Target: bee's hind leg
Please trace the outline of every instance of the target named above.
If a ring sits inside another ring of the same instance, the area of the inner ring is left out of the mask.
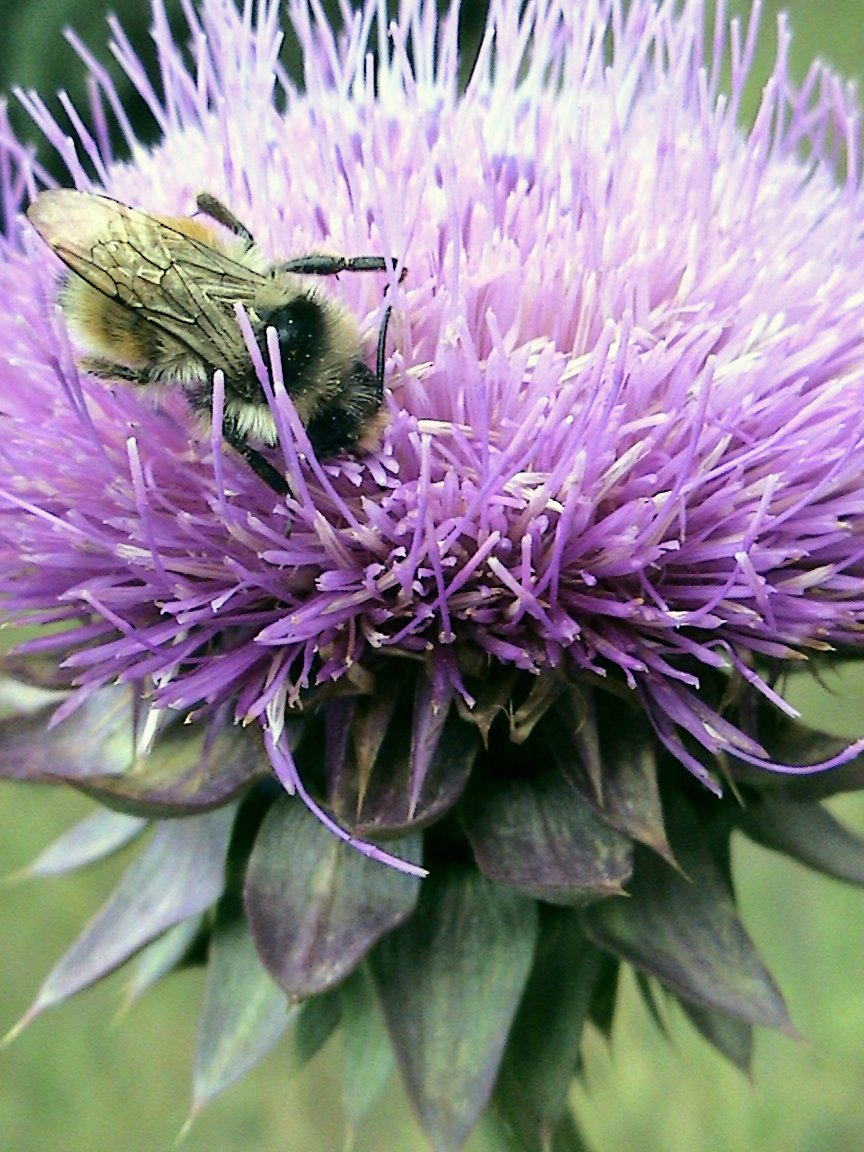
[[[289,487],[285,478],[263,455],[243,440],[240,436],[233,433],[226,426],[223,430],[223,437],[244,459],[255,474],[277,494],[281,496],[288,495]]]
[[[388,305],[384,312],[377,342],[376,365],[376,372],[375,376],[379,403],[383,401],[386,358],[386,340],[389,323],[392,312],[392,306]]]
[[[152,384],[152,373],[145,369],[138,370],[98,356],[83,356],[76,359],[76,365],[80,371],[104,381],[120,381],[143,385]]]

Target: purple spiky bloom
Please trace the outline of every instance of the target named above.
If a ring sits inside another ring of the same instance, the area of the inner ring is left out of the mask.
[[[862,781],[855,754],[797,726],[775,687],[780,671],[813,655],[860,647],[864,617],[864,214],[855,98],[821,65],[796,89],[787,72],[787,28],[752,128],[738,126],[759,18],[727,35],[723,5],[707,38],[701,3],[542,2],[531,7],[495,0],[470,80],[459,86],[456,10],[439,22],[433,3],[405,0],[391,24],[371,1],[335,36],[315,5],[296,0],[289,13],[305,55],[302,90],[280,70],[277,6],[239,13],[225,0],[205,0],[190,19],[190,52],[174,44],[159,0],[153,18],[161,72],[158,92],[116,25],[114,52],[149,106],[162,140],[149,151],[135,141],[109,78],[82,47],[94,86],[90,129],[70,107],[71,138],[33,94],[23,100],[76,183],[161,215],[189,214],[201,189],[226,201],[273,261],[306,252],[380,253],[395,261],[392,275],[345,275],[330,290],[358,320],[370,361],[385,308],[390,306],[385,427],[379,451],[318,461],[296,416],[275,346],[267,363],[237,314],[281,437],[272,459],[289,489],[277,497],[220,438],[222,383],[216,376],[212,430],[201,425],[177,388],[108,387],[79,370],[56,298],[60,267],[19,213],[41,184],[40,170],[3,125],[0,171],[7,223],[0,279],[4,331],[0,465],[0,583],[9,620],[65,626],[21,646],[29,716],[4,730],[7,775],[66,779],[132,814],[162,820],[150,866],[174,874],[178,853],[206,861],[159,920],[128,925],[119,898],[50,976],[36,1007],[61,999],[151,942],[177,963],[176,932],[207,933],[218,957],[220,919],[201,921],[222,890],[220,869],[231,837],[256,953],[290,999],[307,1001],[347,978],[364,994],[358,962],[367,959],[408,1089],[437,1148],[457,1148],[490,1098],[524,1136],[558,1129],[586,1015],[600,1022],[619,959],[629,959],[680,995],[698,1028],[729,1057],[746,1065],[752,1023],[789,1027],[782,1001],[733,912],[724,854],[733,826],[849,880],[864,874],[813,848],[808,829],[841,836],[816,800]],[[276,1038],[271,1013],[226,1071],[204,1044],[195,1092],[204,1101]],[[541,1025],[564,978],[583,981],[566,1045]],[[133,159],[112,156],[107,126],[113,115]],[[334,853],[341,870],[320,901],[320,872]],[[324,824],[273,791],[273,772]],[[477,1000],[474,1030],[447,1010]],[[554,1069],[562,1090],[536,1085],[537,1068]],[[736,778],[735,797],[719,799],[721,778]],[[420,857],[433,874],[416,897]]]

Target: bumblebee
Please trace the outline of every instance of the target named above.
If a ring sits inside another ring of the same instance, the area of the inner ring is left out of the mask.
[[[195,409],[206,416],[211,412],[213,372],[222,368],[225,378],[223,437],[245,458],[256,473],[279,494],[287,493],[286,480],[248,441],[272,448],[278,440],[277,428],[254,369],[234,308],[238,302],[244,307],[263,358],[267,359],[267,329],[273,327],[277,335],[285,384],[317,455],[324,457],[376,444],[383,395],[386,334],[391,308],[385,308],[378,339],[375,372],[362,360],[360,334],[354,317],[317,287],[315,278],[347,272],[385,272],[396,264],[380,256],[306,255],[267,266],[250,232],[223,203],[207,193],[197,196],[197,211],[229,232],[225,238],[201,218],[153,216],[105,196],[66,189],[43,191],[28,208],[28,219],[45,242],[70,269],[59,300],[74,336],[91,353],[79,362],[84,370],[105,379],[130,381],[140,385],[179,383]]]

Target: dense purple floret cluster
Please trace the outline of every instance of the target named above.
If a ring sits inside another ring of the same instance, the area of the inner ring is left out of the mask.
[[[864,227],[852,103],[831,76],[815,68],[799,92],[787,77],[785,34],[752,131],[741,131],[738,112],[754,34],[704,43],[701,6],[542,3],[520,19],[517,5],[497,2],[467,87],[459,86],[455,13],[437,28],[433,3],[405,3],[388,29],[372,4],[351,16],[342,42],[297,2],[291,13],[306,56],[301,92],[281,72],[276,4],[253,20],[214,0],[192,22],[191,55],[176,47],[158,3],[155,10],[163,89],[157,94],[117,28],[115,50],[163,129],[162,143],[122,164],[112,160],[104,110],[119,111],[110,80],[91,60],[98,115],[68,138],[33,96],[27,104],[81,188],[99,187],[150,212],[189,213],[201,188],[222,197],[251,228],[270,259],[309,251],[382,252],[405,265],[405,281],[345,275],[331,290],[359,320],[369,360],[385,305],[393,305],[387,366],[387,426],[379,452],[331,461],[314,460],[275,361],[257,365],[282,433],[278,458],[291,492],[281,501],[191,413],[175,390],[104,386],[79,372],[56,301],[60,265],[15,213],[40,182],[29,156],[4,129],[4,195],[9,222],[0,281],[4,334],[0,387],[4,432],[0,464],[0,586],[9,616],[71,624],[62,641],[70,678],[84,693],[115,680],[152,681],[157,704],[195,714],[230,700],[238,720],[258,719],[277,743],[287,702],[392,655],[422,658],[440,695],[472,702],[464,671],[480,662],[617,681],[637,695],[663,741],[697,772],[682,732],[711,754],[730,749],[759,760],[763,751],[700,698],[701,671],[731,669],[758,684],[757,662],[859,641],[864,597],[864,357],[862,351]],[[719,94],[723,62],[731,64],[732,96]]]

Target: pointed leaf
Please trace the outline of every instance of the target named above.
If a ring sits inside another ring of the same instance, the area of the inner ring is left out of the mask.
[[[673,795],[667,809],[667,826],[671,847],[686,876],[645,848],[638,848],[629,898],[614,898],[585,909],[584,920],[590,936],[599,944],[662,981],[677,995],[707,1009],[731,1015],[747,1023],[762,1024],[794,1034],[782,997],[741,923],[733,899],[717,867],[701,843],[702,830],[684,799]]]
[[[54,782],[65,781],[112,808],[146,817],[189,815],[227,802],[254,780],[271,774],[261,737],[249,729],[235,728],[227,717],[217,716],[211,726],[170,724],[159,735],[152,749],[143,754],[136,751],[136,732],[139,704],[132,686],[120,685],[98,690],[61,721],[53,725],[57,695],[53,705],[0,724],[0,777]]]
[[[343,1112],[349,1127],[356,1128],[363,1121],[380,1095],[395,1066],[395,1057],[381,1009],[365,965],[359,965],[340,986],[342,1001],[343,1077]]]
[[[271,974],[292,1000],[303,999],[336,984],[348,974],[379,937],[410,915],[418,896],[419,880],[370,859],[329,832],[297,799],[283,797],[273,804],[263,823],[250,858],[246,881],[246,902],[250,925],[258,952]],[[395,849],[408,860],[420,855],[419,837],[399,843]]]
[[[603,954],[587,939],[576,910],[543,908],[540,923],[540,937],[536,957],[508,1040],[495,1088],[495,1108],[527,1147],[543,1152],[549,1133],[553,1132],[565,1115],[568,1090],[577,1069],[583,1027],[597,983]]]
[[[802,803],[767,797],[744,809],[739,818],[739,826],[754,841],[793,858],[814,869],[837,879],[858,885],[864,885],[864,841],[843,826],[828,810],[818,803]]]
[[[629,839],[609,827],[561,772],[552,770],[529,779],[498,780],[476,788],[466,804],[462,820],[479,868],[490,879],[551,903],[574,904],[620,892],[631,871],[632,847]]]
[[[398,703],[398,695],[393,693],[372,696],[368,698],[355,698],[355,702],[364,706],[357,709],[357,717],[352,725],[351,732],[358,769],[366,780],[370,776]]]
[[[654,987],[646,974],[638,970],[635,973],[636,986],[641,999],[653,1022],[663,1036],[668,1038],[668,1029],[666,1020],[660,1009]]]
[[[523,744],[528,740],[537,724],[545,717],[549,709],[562,694],[563,684],[555,672],[548,672],[533,678],[527,695],[510,715],[510,738],[514,744]]]
[[[473,705],[469,707],[461,696],[457,696],[455,702],[458,713],[465,722],[473,724],[478,730],[483,746],[487,748],[490,729],[499,716],[506,717],[519,675],[518,671],[502,666],[495,675],[483,675],[476,689],[472,688],[475,698]]]
[[[370,965],[407,1090],[435,1152],[456,1152],[481,1114],[490,1095],[510,1026],[528,977],[537,934],[537,904],[512,891],[493,884],[474,871],[447,870],[439,865],[424,882],[418,909],[408,922],[384,939],[370,956]]]
[[[559,766],[587,797],[603,802],[604,768],[596,711],[595,693],[571,688],[557,701],[544,720],[543,735],[551,761]]]
[[[44,876],[65,874],[98,861],[126,846],[148,827],[149,822],[142,818],[101,809],[86,817],[54,841],[40,853],[21,874],[28,876]]]
[[[259,734],[252,729],[222,726],[214,734],[199,726],[175,726],[159,739],[151,750],[144,755],[135,756],[121,774],[93,775],[77,782],[81,790],[101,802],[125,811],[153,817],[192,814],[224,804],[249,787],[255,780],[268,777],[272,772]]]
[[[61,636],[56,632],[52,638],[56,645],[51,650],[27,652],[28,640],[16,650],[3,653],[0,663],[2,671],[0,682],[8,680],[27,686],[37,688],[51,694],[55,702],[70,693],[70,672],[62,663],[77,649],[58,642]],[[40,644],[49,638],[47,629],[39,628],[36,643]],[[0,701],[5,700],[5,691],[0,687]],[[3,706],[0,702],[0,715],[3,715]]]
[[[193,951],[202,931],[202,916],[193,916],[179,923],[141,950],[135,959],[133,974],[124,991],[124,1004],[128,1007],[160,979],[186,962]]]
[[[566,1111],[556,1125],[545,1132],[539,1141],[533,1136],[527,1136],[517,1130],[508,1119],[496,1112],[486,1112],[479,1130],[487,1137],[488,1145],[497,1152],[591,1152],[578,1129],[571,1113]]]
[[[99,773],[118,774],[127,768],[134,755],[133,692],[129,686],[114,686],[95,693],[63,721],[48,728],[57,704],[0,724],[0,775],[9,778],[48,781],[66,780],[74,782]]]
[[[424,789],[432,760],[436,753],[450,709],[450,697],[441,700],[431,680],[425,675],[420,675],[416,679],[411,730],[410,759],[410,790],[409,815],[414,818],[421,793]]]
[[[276,1044],[291,1020],[286,997],[261,964],[246,922],[239,896],[227,892],[220,901],[212,931],[202,1012],[200,1017],[194,1076],[193,1113],[246,1073]]]
[[[729,1016],[709,1011],[685,1000],[681,1000],[681,1007],[702,1036],[726,1058],[746,1074],[750,1073],[753,1045],[753,1031],[750,1025]]]
[[[357,763],[358,746],[351,738],[341,741],[338,758],[328,747],[328,775],[331,803],[340,822],[360,838],[397,834],[429,825],[454,805],[463,792],[480,746],[479,735],[475,727],[462,720],[454,708],[447,707],[434,717],[423,715],[413,725],[398,716],[392,719],[381,741],[373,769]],[[372,742],[368,723],[362,730],[363,742],[360,753],[368,758]],[[355,715],[367,719],[367,713],[376,706],[359,700],[355,705]]]
[[[235,811],[228,806],[215,812],[158,824],[150,842],[126,872],[106,903],[48,976],[39,993],[30,1015],[64,1000],[112,971],[154,938],[176,924],[205,910],[219,898],[224,882],[224,864]]]
[[[342,1005],[341,991],[337,988],[315,996],[299,1005],[295,1025],[292,1031],[293,1049],[298,1066],[302,1066],[310,1061],[324,1046],[339,1026],[341,1021]]]
[[[616,732],[607,732],[604,742],[603,767],[603,799],[598,809],[601,815],[612,827],[652,849],[672,863],[671,852],[667,842],[656,772],[656,742],[633,731]]]
[[[11,721],[17,722],[27,716],[39,716],[46,725],[52,711],[64,697],[65,693],[51,690],[39,685],[7,675],[0,675],[0,730]],[[7,667],[8,661],[4,659],[1,666]]]
[[[338,709],[344,721],[342,741],[332,762],[328,762],[328,779],[338,776],[345,759],[348,740],[352,743],[357,775],[355,811],[361,812],[374,767],[395,712],[399,699],[398,693],[390,692],[373,695],[369,698],[357,697],[337,701],[328,709],[327,724],[328,750],[335,726],[331,722],[331,714]]]
[[[607,952],[602,952],[601,957],[600,968],[591,1001],[589,1013],[592,1024],[610,1042],[617,1001],[620,964],[617,958]]]

